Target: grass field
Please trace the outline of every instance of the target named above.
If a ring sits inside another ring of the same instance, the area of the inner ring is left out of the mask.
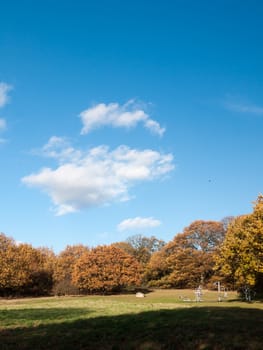
[[[202,302],[196,302],[194,291],[184,290],[159,290],[147,294],[145,298],[137,298],[133,295],[104,296],[60,297],[29,299],[0,299],[0,350],[19,349],[60,349],[122,350],[137,349],[143,350],[152,349],[251,349],[263,349],[263,303],[257,302],[247,303],[239,301],[235,293],[228,293],[227,299],[219,303],[216,292],[204,292]]]

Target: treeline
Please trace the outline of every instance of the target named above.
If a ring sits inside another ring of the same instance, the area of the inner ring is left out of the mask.
[[[216,284],[219,280],[226,287],[230,289],[238,289],[263,291],[263,196],[259,195],[255,203],[252,213],[234,218],[230,217],[224,219],[220,222],[199,220],[192,223],[167,243],[154,237],[146,237],[142,235],[135,235],[122,242],[90,248],[81,244],[68,246],[57,255],[49,248],[35,248],[28,244],[18,244],[11,238],[2,233],[0,237],[0,296],[29,296],[52,295],[87,294],[97,293],[102,294],[117,293],[138,288],[154,287],[163,288],[195,288],[200,285],[209,288],[216,288]]]

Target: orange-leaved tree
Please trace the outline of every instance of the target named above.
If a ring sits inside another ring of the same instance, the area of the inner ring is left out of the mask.
[[[213,275],[214,257],[216,251],[224,239],[225,231],[222,223],[213,221],[207,221],[199,220],[194,222],[184,229],[184,232],[176,235],[173,240],[166,245],[160,252],[154,254],[148,265],[146,274],[150,284],[153,285],[167,287],[185,288],[189,287],[192,288],[202,284],[206,285]]]
[[[72,274],[74,266],[77,260],[85,253],[89,251],[88,247],[81,244],[74,245],[69,245],[62,251],[58,255],[55,260],[54,267],[54,276],[53,274],[55,284],[54,285],[54,293],[60,295],[70,294],[74,294],[78,293],[78,289],[72,282]]]
[[[19,244],[12,239],[0,233],[0,294],[5,295],[40,295],[49,294],[52,287],[52,272],[50,268],[47,268],[48,260],[46,255],[42,251],[35,248],[28,244]]]
[[[226,279],[227,282],[232,282],[232,287],[241,288],[254,288],[263,293],[263,196],[259,195],[255,203],[253,212],[250,214],[238,217],[229,225],[225,239],[217,259],[217,268]]]
[[[140,285],[141,279],[141,265],[137,262],[135,258],[128,254],[123,250],[118,248],[113,245],[107,246],[98,246],[83,254],[76,262],[72,276],[73,283],[77,285],[81,292],[88,293],[99,293],[104,294],[114,292],[120,292],[124,287]]]

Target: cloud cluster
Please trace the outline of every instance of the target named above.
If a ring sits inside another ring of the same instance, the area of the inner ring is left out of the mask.
[[[103,103],[96,105],[81,112],[80,115],[83,125],[81,132],[81,134],[86,134],[95,129],[105,126],[110,126],[118,128],[128,128],[135,127],[138,123],[142,123],[145,128],[149,130],[153,133],[162,136],[165,131],[165,128],[162,128],[158,122],[150,118],[149,115],[132,100],[123,105],[116,103],[105,104]]]
[[[113,150],[106,146],[100,146],[92,148],[86,152],[73,148],[66,139],[56,137],[52,137],[49,141],[42,149],[43,155],[57,160],[58,165],[55,169],[49,168],[45,168],[36,173],[23,177],[22,182],[26,185],[40,188],[50,196],[55,207],[55,211],[56,215],[63,215],[68,213],[77,211],[83,208],[107,204],[116,201],[125,201],[130,199],[129,190],[135,184],[142,181],[147,181],[159,178],[170,172],[174,167],[172,154],[162,154],[156,151],[150,149],[142,150],[132,149],[126,146],[120,146]]]
[[[152,217],[136,217],[134,218],[130,218],[126,219],[119,223],[118,227],[118,231],[143,229],[156,227],[161,225],[161,223],[159,220],[155,219]]]

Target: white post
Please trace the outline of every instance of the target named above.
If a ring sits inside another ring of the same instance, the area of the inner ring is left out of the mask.
[[[218,288],[218,301],[221,302],[221,288],[220,281],[217,282]]]

